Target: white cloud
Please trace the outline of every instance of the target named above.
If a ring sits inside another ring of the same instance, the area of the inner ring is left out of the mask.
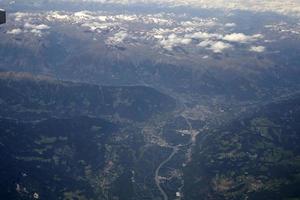
[[[51,28],[47,25],[43,24],[33,24],[26,22],[24,26],[25,29],[27,29],[23,32],[28,32],[34,34],[36,36],[41,37],[43,34],[43,32]]]
[[[244,33],[231,33],[233,34],[228,34],[223,37],[223,40],[231,42],[236,42],[245,43],[258,40],[259,39],[263,38],[263,35],[259,34],[251,35],[253,36],[242,34]]]
[[[81,25],[83,27],[88,27],[91,31],[95,31],[98,30],[98,32],[101,32],[101,30],[107,30],[117,25],[114,23],[109,23],[103,22],[105,23],[93,22],[88,22]]]
[[[42,36],[45,32],[51,28],[47,25],[43,23],[47,17],[47,13],[41,13],[21,12],[17,12],[10,15],[13,16],[15,21],[15,26],[19,26],[19,27],[23,26],[23,29],[18,28],[11,30],[6,33],[10,34],[13,34],[30,33],[36,36]]]
[[[14,29],[7,31],[7,34],[18,35],[16,34],[21,34],[22,32],[23,31],[19,28],[15,28],[17,29]]]
[[[30,32],[35,35],[39,37],[43,36],[42,35],[42,31],[37,29],[32,29]]]
[[[230,27],[228,28],[232,27],[235,27],[237,25],[234,23],[227,23],[226,22],[225,27]]]
[[[200,32],[194,32],[196,33],[189,34],[188,33],[185,37],[197,39],[206,39],[215,38],[219,39],[217,38],[222,38],[223,36],[219,34],[214,33]]]
[[[31,14],[27,13],[18,12],[14,13],[15,21],[20,21],[25,18],[29,16]]]
[[[117,15],[113,17],[116,19],[126,21],[136,21],[137,19],[137,15]]]
[[[230,44],[222,42],[223,41],[218,41],[214,43],[213,43],[209,49],[210,49],[214,52],[217,53],[221,53],[223,50],[228,49],[233,47],[230,45]]]
[[[168,36],[168,37],[161,40],[160,43],[162,46],[164,48],[168,50],[172,50],[174,46],[183,45],[187,45],[191,43],[192,41],[192,39],[190,38],[181,37],[176,35],[176,34],[173,33]]]
[[[201,41],[198,45],[198,46],[203,47],[207,47],[212,45],[215,41],[207,40],[203,40],[205,41]]]
[[[264,52],[266,48],[263,46],[251,46],[249,50],[253,52],[255,52],[259,53]]]
[[[193,41],[189,38],[182,38],[180,42],[182,44],[187,45],[191,43]]]
[[[36,25],[35,24],[25,23],[24,28],[30,29],[43,30],[50,29],[50,27],[44,24],[40,24]]]
[[[65,21],[70,19],[70,16],[66,14],[61,13],[57,11],[53,11],[53,12],[48,13],[46,17],[47,20],[51,21],[56,20],[61,21]]]
[[[74,16],[80,19],[87,19],[91,18],[90,12],[88,11],[78,11],[80,12],[76,12],[75,11]]]
[[[24,23],[24,33],[30,33],[40,37],[51,28],[44,23],[51,21],[51,25],[58,21],[62,24],[68,24],[79,28],[83,27],[84,30],[88,29],[94,32],[93,37],[98,40],[102,40],[109,45],[116,45],[124,42],[128,43],[134,40],[127,40],[128,37],[135,40],[133,41],[142,45],[153,45],[150,47],[157,47],[166,49],[171,51],[174,47],[182,46],[180,47],[188,46],[187,51],[194,51],[198,48],[203,48],[218,53],[222,52],[227,49],[234,47],[234,42],[247,43],[240,48],[249,48],[254,42],[264,37],[261,34],[249,35],[242,33],[230,33],[223,36],[224,27],[235,27],[234,23],[223,24],[216,18],[206,18],[194,17],[186,15],[176,15],[172,13],[140,14],[119,14],[101,11],[84,11],[76,12],[54,11],[43,13],[21,13],[15,14],[21,22],[16,22],[16,25],[20,26]],[[11,34],[21,32],[16,30],[8,32]],[[195,44],[196,41],[200,41],[198,45]]]
[[[212,27],[217,25],[216,20],[215,18],[210,18],[206,19],[195,17],[194,17],[192,21],[185,21],[181,22],[181,25],[187,27]]]
[[[198,46],[203,47],[207,49],[211,50],[215,53],[220,53],[227,49],[232,48],[233,48],[233,46],[227,43],[220,41],[205,40],[201,42],[198,45]]]

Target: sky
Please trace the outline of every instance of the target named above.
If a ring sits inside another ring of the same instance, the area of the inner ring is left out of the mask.
[[[88,2],[95,2],[117,4],[136,4],[136,3],[155,4],[173,6],[191,6],[195,8],[197,7],[202,8],[218,9],[235,10],[244,10],[256,12],[274,12],[280,14],[300,17],[300,0],[49,0],[55,2],[59,1]]]

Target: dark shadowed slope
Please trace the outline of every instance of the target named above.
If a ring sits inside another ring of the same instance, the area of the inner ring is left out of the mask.
[[[143,121],[152,117],[156,114],[172,111],[175,107],[175,101],[168,96],[164,95],[149,87],[137,86],[123,86],[116,87],[110,86],[100,86],[78,83],[65,82],[57,81],[46,78],[34,78],[33,76],[26,74],[2,73],[0,76],[0,82],[1,112],[3,116],[10,117],[26,117],[27,120],[31,118],[41,119],[46,116],[78,116],[83,115],[108,117],[117,116],[121,119],[137,121]]]

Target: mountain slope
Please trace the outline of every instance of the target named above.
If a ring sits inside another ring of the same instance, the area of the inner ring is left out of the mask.
[[[26,74],[2,73],[0,77],[1,112],[3,116],[10,117],[26,117],[26,119],[34,118],[39,119],[44,116],[77,116],[84,115],[112,117],[113,115],[125,120],[142,121],[146,120],[157,114],[172,111],[175,107],[175,101],[168,96],[162,94],[151,88],[140,86],[133,86],[129,87],[123,86],[116,87],[110,86],[100,86],[78,83],[62,82],[44,78],[33,78],[33,76]]]
[[[300,150],[299,146],[300,138],[300,95],[266,105],[260,108],[253,114],[240,118],[221,127],[210,131],[205,141],[198,140],[198,144],[193,156],[193,161],[185,171],[185,179],[186,185],[185,189],[186,199],[256,199],[298,199],[300,196],[299,190],[300,182]]]
[[[0,173],[1,177],[0,184],[0,198],[9,199],[58,199],[138,199],[135,189],[140,185],[132,180],[140,181],[153,176],[151,171],[155,166],[147,165],[158,154],[160,149],[156,147],[145,149],[146,141],[142,132],[143,126],[150,120],[167,115],[175,109],[175,100],[150,88],[137,86],[131,87],[120,87],[100,86],[77,83],[63,82],[49,79],[44,77],[34,78],[28,74],[1,73],[0,78],[0,96],[1,100],[0,117],[0,146],[1,160]],[[154,179],[146,184],[140,189],[142,194],[147,192],[153,196]],[[142,173],[146,169],[151,169]]]

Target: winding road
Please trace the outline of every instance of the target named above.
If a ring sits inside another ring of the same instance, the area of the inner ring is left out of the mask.
[[[167,147],[171,148],[173,150],[169,156],[159,164],[155,171],[155,182],[163,198],[163,200],[168,200],[168,196],[164,190],[161,186],[160,178],[159,174],[160,170],[166,163],[170,161],[179,150],[180,148],[188,146],[190,151],[191,151],[196,142],[196,138],[198,134],[199,133],[193,134],[192,135],[193,128],[191,123],[187,117],[183,115],[182,116],[185,120],[188,126],[188,130],[190,131],[191,135],[190,135],[191,137],[189,142],[185,144],[180,144],[176,146],[172,146],[168,145]],[[182,184],[178,189],[178,190],[181,194],[181,191],[184,186],[184,182],[182,179]],[[206,136],[202,136],[204,137],[200,140],[200,143],[202,143],[204,139],[205,141]],[[187,109],[185,105],[184,104],[184,108]],[[181,197],[178,198],[181,199]],[[187,159],[189,159],[188,157]],[[188,163],[188,160],[187,161]]]
[[[175,147],[171,147],[173,150],[171,154],[170,154],[168,158],[161,162],[160,164],[155,171],[155,182],[159,190],[163,197],[163,200],[168,200],[168,196],[167,195],[163,189],[160,185],[159,174],[160,169],[168,162],[170,161],[168,160],[171,160],[173,156],[177,153],[178,149],[176,146]]]

